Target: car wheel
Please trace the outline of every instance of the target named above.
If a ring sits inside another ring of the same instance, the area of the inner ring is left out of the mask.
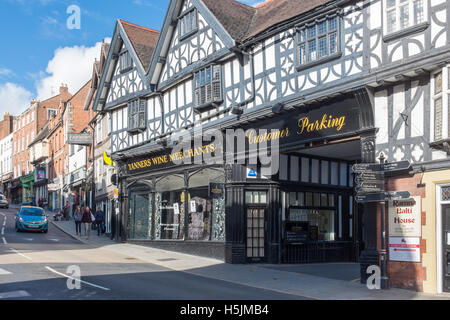
[[[48,233],[48,229],[44,231],[44,233]]]

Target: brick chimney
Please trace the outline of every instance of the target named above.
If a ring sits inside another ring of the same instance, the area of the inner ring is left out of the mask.
[[[60,89],[59,88],[60,95],[68,94],[68,89],[67,84],[61,84]]]

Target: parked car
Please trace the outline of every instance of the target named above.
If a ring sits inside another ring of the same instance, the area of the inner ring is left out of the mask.
[[[9,203],[5,195],[0,194],[0,208],[4,208],[8,209],[9,207]]]
[[[16,213],[16,221],[15,226],[16,232],[27,231],[37,231],[47,233],[48,231],[48,216],[42,208],[29,206],[22,206],[20,212]]]

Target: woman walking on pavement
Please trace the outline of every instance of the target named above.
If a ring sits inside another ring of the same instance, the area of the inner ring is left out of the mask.
[[[73,217],[75,221],[76,229],[76,235],[82,236],[81,235],[81,226],[83,215],[82,211],[80,206],[77,206],[73,214]]]
[[[87,239],[89,239],[91,226],[92,220],[92,214],[89,207],[87,205],[86,207],[83,214],[82,221],[84,224],[85,228],[85,232]]]

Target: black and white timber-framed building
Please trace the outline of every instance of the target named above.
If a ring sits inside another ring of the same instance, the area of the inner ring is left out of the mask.
[[[163,248],[219,258],[231,263],[261,262],[288,263],[361,261],[363,279],[367,266],[378,263],[376,205],[359,205],[355,203],[352,164],[362,162],[375,162],[381,152],[391,161],[410,160],[416,169],[424,172],[449,169],[450,103],[450,35],[449,31],[450,5],[446,0],[325,0],[303,1],[286,0],[270,1],[253,8],[232,0],[171,0],[161,33],[118,20],[94,103],[95,110],[111,113],[111,148],[113,157],[120,166],[120,201],[121,239]],[[292,134],[280,138],[279,172],[267,176],[260,164],[243,163],[216,165],[194,164],[177,165],[169,161],[174,145],[174,134],[181,131],[192,134],[197,127],[205,129],[287,129]],[[299,119],[322,122],[324,118],[345,120],[337,126],[318,126],[310,130],[299,130]]]

